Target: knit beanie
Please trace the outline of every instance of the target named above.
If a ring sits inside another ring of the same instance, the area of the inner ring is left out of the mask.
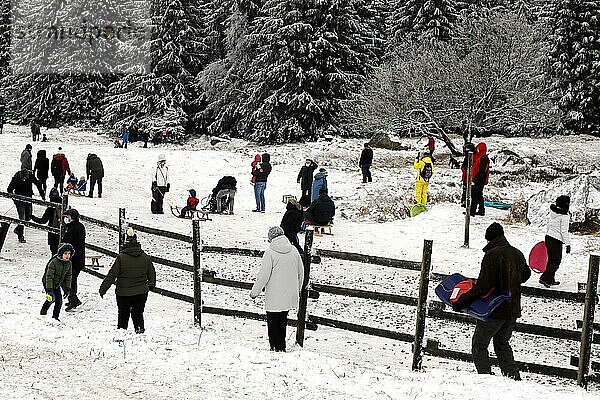
[[[569,211],[570,201],[570,197],[565,195],[562,195],[558,197],[555,202],[557,207],[558,207],[565,211]]]
[[[126,240],[128,241],[132,240],[136,240],[137,237],[135,232],[133,228],[131,227],[129,227],[126,232]]]
[[[284,233],[283,229],[279,226],[274,226],[270,228],[268,232],[268,241],[270,242],[275,238],[284,235]]]
[[[485,238],[487,241],[491,241],[499,237],[504,235],[504,231],[502,226],[499,223],[495,222],[488,226],[485,233]]]

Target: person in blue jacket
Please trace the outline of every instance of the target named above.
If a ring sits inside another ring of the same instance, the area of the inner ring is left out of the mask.
[[[311,202],[319,197],[319,193],[321,188],[328,189],[327,182],[327,172],[324,168],[320,168],[318,173],[315,175],[314,180],[312,185]]]

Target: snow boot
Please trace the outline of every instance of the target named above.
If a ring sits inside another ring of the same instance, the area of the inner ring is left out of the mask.
[[[145,329],[141,327],[135,327],[135,333],[137,334],[141,334],[145,333]]]
[[[74,299],[76,300],[71,301],[67,307],[66,306],[65,311],[69,311],[77,307],[83,303],[78,299]]]
[[[552,284],[550,283],[545,282],[544,280],[540,278],[539,281],[539,283],[543,285],[547,288],[550,288]]]
[[[24,237],[25,236],[20,236],[18,237],[19,243],[26,243],[26,241]]]

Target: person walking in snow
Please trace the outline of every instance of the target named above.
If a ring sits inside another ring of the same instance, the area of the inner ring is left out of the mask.
[[[256,178],[254,188],[256,205],[256,209],[252,210],[254,212],[265,212],[265,198],[264,193],[266,189],[268,177],[271,172],[272,168],[270,161],[270,154],[264,153],[261,157],[261,162],[256,165],[252,173]]]
[[[421,156],[420,152],[415,159],[412,167],[417,171],[415,185],[415,202],[426,206],[428,197],[428,184],[434,172],[434,165],[429,153],[430,152],[424,151]]]
[[[44,191],[47,192],[47,182],[49,170],[49,160],[46,156],[46,150],[39,150],[37,153],[37,157],[34,166],[33,171],[37,178],[40,182]]]
[[[90,189],[89,193],[87,197],[93,198],[94,188],[97,182],[98,186],[98,197],[101,198],[102,196],[102,180],[104,176],[104,171],[103,164],[100,158],[95,154],[89,153],[87,157],[86,164],[86,172],[88,180],[90,180]]]
[[[487,147],[485,143],[482,142],[476,145],[475,153],[473,156],[472,177],[471,204],[470,215],[473,216],[479,215],[481,216],[485,215],[484,198],[483,194],[484,186],[488,184],[489,177],[490,163],[487,153]]]
[[[46,266],[44,274],[42,278],[42,282],[46,292],[46,299],[40,311],[40,315],[45,315],[53,302],[54,306],[52,318],[59,320],[60,312],[62,305],[63,294],[60,292],[62,287],[65,298],[69,296],[70,292],[72,277],[72,265],[71,258],[74,253],[73,247],[68,244],[61,244],[58,249],[56,254],[52,256]]]
[[[83,304],[78,297],[78,287],[77,282],[79,274],[85,266],[85,253],[86,231],[84,226],[79,220],[79,212],[72,208],[67,210],[63,214],[63,222],[65,225],[65,231],[62,242],[71,244],[75,252],[71,258],[73,270],[71,284],[71,291],[69,295],[65,310],[69,311]]]
[[[22,152],[20,157],[21,165],[21,169],[33,170],[32,163],[32,146],[31,144],[27,144],[25,148]]]
[[[298,238],[298,234],[301,230],[303,219],[303,208],[297,200],[290,198],[287,203],[286,210],[281,222],[280,225],[283,230],[285,235],[293,246],[297,248],[298,252],[302,255],[302,249],[299,244]]]
[[[32,141],[39,141],[40,132],[40,128],[36,121],[32,121],[31,124]]]
[[[170,190],[169,173],[165,155],[161,154],[158,158],[157,166],[154,173],[152,184],[152,195],[153,199],[152,203],[151,212],[155,214],[163,214],[163,202],[165,194]]]
[[[57,208],[53,207],[47,207],[43,215],[39,218],[32,214],[31,219],[35,222],[39,224],[48,224],[49,227],[59,228],[59,217],[56,213]],[[48,232],[48,244],[52,255],[58,254],[57,253],[59,245],[59,235],[55,233]],[[49,195],[49,200],[54,203],[60,204],[62,200],[61,196],[56,188],[51,188]]]
[[[64,180],[66,175],[71,173],[70,167],[67,159],[64,153],[62,153],[62,147],[58,147],[59,152],[53,155],[52,161],[50,165],[50,171],[54,179],[54,187],[59,189],[60,193],[62,194],[64,187]]]
[[[310,199],[313,180],[313,175],[318,166],[313,160],[307,158],[304,165],[301,168],[297,177],[297,183],[300,183],[301,187],[301,198],[306,196],[306,198]]]
[[[328,189],[327,178],[328,174],[325,168],[320,168],[318,173],[316,173],[314,179],[312,186],[311,195],[311,203],[319,198],[321,188],[322,189]]]
[[[548,259],[545,272],[540,277],[539,282],[547,287],[555,286],[561,283],[555,280],[555,275],[562,261],[563,249],[563,243],[566,247],[566,253],[570,255],[571,249],[571,245],[569,232],[570,216],[569,212],[570,204],[570,196],[562,195],[557,198],[554,204],[550,205],[550,214],[547,229],[547,233],[545,237],[545,243],[547,250]]]
[[[268,235],[269,247],[263,255],[260,269],[249,296],[254,300],[264,289],[265,293],[265,308],[267,316],[268,334],[271,351],[286,352],[286,332],[288,312],[292,309],[298,309],[300,291],[304,284],[304,268],[302,258],[286,237],[282,228],[278,226],[269,228]]]
[[[145,327],[143,314],[149,291],[155,288],[156,282],[156,273],[150,257],[142,249],[134,231],[131,227],[126,230],[126,240],[121,251],[115,260],[99,289],[99,293],[102,298],[114,283],[118,312],[118,318],[117,329],[127,329],[130,315],[137,335],[145,332]]]
[[[122,132],[122,147],[127,150],[127,146],[129,141],[129,132],[128,128],[124,126]]]
[[[370,169],[373,159],[373,151],[368,143],[364,143],[364,148],[361,153],[361,156],[359,162],[359,166],[362,172],[362,179],[363,183],[372,182],[372,179]]]
[[[32,184],[35,184],[39,191],[40,197],[45,201],[45,193],[40,182],[36,179],[31,170],[23,169],[13,176],[6,191],[9,193],[29,197],[33,196]],[[32,211],[32,203],[23,201],[13,200],[20,220],[28,221],[31,219]],[[24,226],[20,224],[15,228],[14,232],[18,237],[20,243],[25,243],[26,241],[24,237]]]
[[[486,230],[485,237],[488,243],[483,250],[485,254],[481,263],[481,269],[478,277],[472,289],[459,297],[453,308],[457,312],[467,307],[475,300],[484,296],[494,288],[508,290],[511,295],[510,301],[500,305],[492,312],[488,321],[477,320],[472,340],[472,355],[475,366],[479,374],[492,374],[488,348],[489,344],[492,339],[495,353],[503,375],[515,380],[521,380],[519,371],[514,359],[513,352],[509,342],[516,325],[516,321],[521,315],[521,285],[529,279],[531,271],[522,252],[510,245],[504,235],[503,227],[494,221]]]

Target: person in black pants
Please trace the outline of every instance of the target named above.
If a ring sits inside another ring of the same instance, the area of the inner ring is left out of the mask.
[[[484,186],[488,183],[489,175],[489,159],[487,155],[487,147],[485,143],[481,142],[476,147],[476,152],[473,157],[472,175],[473,186],[472,184],[471,193],[472,199],[470,213],[471,216],[481,215],[481,216],[485,215],[484,200],[483,194]]]
[[[47,207],[47,208],[41,218],[36,217],[35,215],[31,215],[31,219],[35,222],[39,224],[49,224],[50,228],[51,227],[59,228],[59,219],[56,213],[56,207]],[[51,232],[48,232],[48,242],[52,255],[57,254],[59,243],[59,235]],[[49,201],[60,204],[62,200],[57,188],[51,188],[49,195]]]
[[[77,280],[79,275],[85,264],[85,249],[86,231],[84,226],[79,220],[79,212],[75,209],[68,209],[63,214],[63,222],[65,225],[65,231],[62,242],[71,244],[74,249],[74,253],[71,259],[72,263],[72,272],[71,289],[66,306],[65,311],[69,311],[77,307],[82,304],[77,295],[78,291]]]
[[[363,178],[363,183],[372,182],[372,179],[370,169],[373,159],[373,150],[370,148],[369,143],[365,143],[361,155],[359,162],[359,165],[361,169]]]
[[[300,183],[301,187],[301,197],[311,198],[311,192],[314,174],[314,172],[319,166],[312,160],[307,158],[304,166],[302,166],[297,177],[297,183]]]
[[[40,197],[45,201],[45,192],[43,191],[41,183],[36,179],[32,171],[24,169],[15,174],[12,178],[7,190],[8,193],[29,197],[33,196],[32,184],[36,185],[39,191]],[[18,215],[20,220],[28,221],[31,219],[32,211],[32,203],[14,200]],[[25,243],[26,241],[24,237],[24,226],[20,224],[15,228],[14,232],[18,237],[20,243]]]
[[[53,318],[58,320],[62,303],[63,296],[61,292],[61,287],[63,288],[66,298],[70,292],[70,288],[72,269],[72,265],[70,259],[74,252],[73,247],[69,244],[62,244],[56,254],[51,258],[46,267],[42,282],[46,291],[46,300],[41,308],[40,315],[45,315],[53,302],[55,305],[53,311]]]
[[[570,255],[571,249],[569,231],[570,217],[569,213],[570,203],[570,197],[563,195],[557,198],[554,204],[550,205],[550,212],[547,233],[545,237],[545,243],[547,250],[548,259],[545,272],[540,277],[539,282],[547,287],[558,285],[561,283],[555,280],[555,275],[562,261],[563,249],[564,244],[566,247],[566,253]]]
[[[102,298],[113,283],[117,286],[115,290],[118,309],[118,329],[127,329],[130,316],[133,322],[136,334],[145,333],[145,327],[143,314],[149,290],[155,288],[156,278],[155,270],[150,257],[141,249],[141,245],[137,241],[137,236],[132,228],[128,228],[126,235],[126,241],[121,251],[115,260],[110,270],[101,285],[99,291]]]
[[[297,234],[302,230],[303,214],[302,207],[298,201],[293,198],[289,199],[286,207],[286,211],[282,219],[280,226],[283,230],[285,235],[293,246],[297,249],[302,256],[303,251],[299,243]]]

